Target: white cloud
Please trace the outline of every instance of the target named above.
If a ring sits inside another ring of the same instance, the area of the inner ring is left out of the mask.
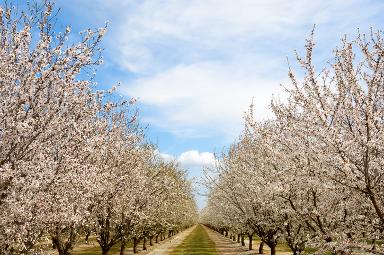
[[[170,154],[157,152],[160,157],[167,162],[174,161],[176,161],[182,167],[189,170],[192,169],[196,169],[200,171],[205,167],[214,167],[215,165],[215,157],[213,153],[207,152],[200,152],[197,150],[187,150],[189,151],[182,152],[180,155],[176,156]]]
[[[177,159],[181,166],[188,167],[214,167],[215,165],[215,158],[213,154],[214,153],[206,152],[200,152],[196,150],[189,150],[191,151],[182,152]]]
[[[157,151],[158,155],[166,162],[170,162],[175,161],[175,157],[172,155],[165,153],[161,153]]]

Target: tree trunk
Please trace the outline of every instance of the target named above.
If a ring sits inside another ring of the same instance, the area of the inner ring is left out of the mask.
[[[87,231],[85,239],[85,243],[88,244],[88,240],[90,235],[91,235],[91,231]]]
[[[271,255],[276,255],[276,244],[272,245],[271,245],[270,249],[271,247]]]
[[[139,252],[137,250],[138,240],[135,236],[133,239],[133,252],[135,253]]]
[[[120,251],[120,255],[124,255],[125,254],[126,242],[124,241],[122,241]]]
[[[102,255],[108,255],[110,249],[106,247],[102,247]]]
[[[237,236],[237,243],[241,243],[240,242],[241,235],[239,233]]]
[[[249,250],[252,250],[253,249],[252,244],[252,240],[253,242],[252,237],[253,239],[253,234],[248,234],[249,240]]]
[[[145,236],[143,239],[143,250],[147,250],[146,244],[147,240],[147,239]]]
[[[155,243],[156,243],[160,242],[158,240],[159,235],[157,234],[155,239]]]
[[[77,233],[75,230],[75,228],[71,226],[70,228],[69,226],[70,231],[69,235],[67,238],[63,238],[63,234],[62,233],[67,229],[62,229],[56,228],[56,231],[54,235],[51,235],[53,246],[54,247],[58,250],[59,255],[69,255],[76,243]]]
[[[244,235],[243,233],[241,236],[241,242],[242,246],[245,246]]]
[[[264,252],[264,243],[265,242],[261,241],[259,247],[259,254],[263,254]]]
[[[111,238],[111,226],[110,217],[111,219],[110,212],[110,208],[108,208],[108,216],[105,218],[100,218],[99,217],[98,222],[101,227],[101,228],[97,233],[99,237],[97,241],[99,244],[102,250],[102,255],[107,255],[109,252],[112,246],[116,244],[122,237],[118,235]]]
[[[153,246],[153,236],[150,236],[149,238],[149,242],[150,246]]]

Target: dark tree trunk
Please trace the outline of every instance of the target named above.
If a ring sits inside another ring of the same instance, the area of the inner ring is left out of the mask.
[[[122,241],[120,249],[120,255],[124,255],[125,254],[126,242],[124,241]]]
[[[147,239],[145,236],[143,239],[143,250],[147,250],[146,243],[147,243]]]
[[[133,252],[135,253],[139,252],[137,250],[138,240],[135,236],[133,239]]]
[[[101,248],[102,252],[103,255],[107,255],[112,246],[116,244],[122,237],[118,235],[113,235],[112,232],[111,234],[112,230],[110,219],[110,209],[108,209],[108,216],[104,218],[102,217],[98,219],[99,226],[101,227],[99,231],[98,232],[99,237],[98,240],[97,240]]]
[[[252,240],[253,242],[252,237],[253,239],[253,234],[248,234],[249,240],[249,250],[252,250],[253,249],[252,244]]]
[[[271,255],[276,255],[276,244],[272,245],[271,245],[270,249],[271,247]]]
[[[159,235],[157,234],[155,239],[155,243],[156,243],[160,242],[158,240]]]
[[[241,242],[242,246],[245,246],[244,234],[242,234],[241,237]]]
[[[102,247],[102,255],[108,255],[110,248],[104,247]]]
[[[153,236],[150,236],[149,238],[149,242],[150,246],[153,246]]]
[[[85,243],[88,244],[88,240],[90,235],[91,235],[91,231],[89,231],[91,230],[87,231],[85,239]]]
[[[69,227],[69,236],[66,238],[62,236],[66,236],[65,231],[68,231],[68,229],[62,229],[56,228],[56,231],[54,235],[51,235],[53,246],[54,247],[58,250],[59,255],[69,255],[76,243],[77,233],[77,232],[74,227]]]
[[[259,254],[263,254],[264,252],[264,243],[265,242],[261,241],[259,247]]]
[[[241,235],[239,233],[237,236],[237,243],[240,243],[240,239]]]

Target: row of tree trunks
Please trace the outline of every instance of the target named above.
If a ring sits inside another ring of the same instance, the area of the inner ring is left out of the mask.
[[[143,245],[142,250],[147,250],[147,243],[149,239],[149,245],[152,246],[154,245],[153,241],[155,238],[155,243],[159,243],[159,238],[160,236],[160,241],[162,241],[166,239],[165,231],[160,233],[154,236],[150,236],[146,237],[147,236],[140,238],[134,237],[133,240],[133,251],[134,253],[138,253],[138,246],[141,240],[143,241]],[[126,240],[121,243],[120,255],[124,255],[127,244]],[[169,230],[168,236],[169,238],[175,235],[177,232],[173,230],[171,230],[170,232]],[[107,255],[107,253],[104,254]]]
[[[229,238],[235,242],[240,243],[241,243],[242,246],[245,246],[245,235],[243,234],[237,234],[237,236],[234,234],[228,234],[230,233],[226,230],[220,230],[218,232],[227,237],[229,236]],[[253,250],[253,234],[248,234],[249,242],[248,250]],[[262,240],[259,245],[258,253],[260,254],[264,254],[264,243]],[[276,253],[276,246],[272,246],[274,247],[271,247],[271,255],[275,255]]]

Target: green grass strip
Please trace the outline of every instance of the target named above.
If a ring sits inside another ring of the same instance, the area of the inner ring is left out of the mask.
[[[215,247],[215,243],[210,239],[204,228],[200,225],[198,225],[184,240],[180,245],[173,249],[170,255],[179,255],[183,254],[188,255],[194,254],[205,255],[219,255]]]

